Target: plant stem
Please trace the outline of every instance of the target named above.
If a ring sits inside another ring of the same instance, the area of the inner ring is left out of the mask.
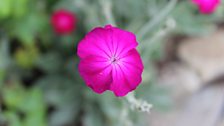
[[[115,22],[112,12],[112,4],[110,0],[99,0],[102,7],[102,10],[104,15],[106,19],[106,24],[113,24],[111,25],[116,26],[116,22]]]
[[[142,40],[147,33],[153,30],[153,28],[157,25],[163,20],[165,19],[163,18],[167,18],[166,17],[175,6],[177,2],[177,0],[170,0],[170,1],[164,9],[162,10],[152,18],[153,19],[149,21],[142,27],[137,35],[139,38],[139,40]]]

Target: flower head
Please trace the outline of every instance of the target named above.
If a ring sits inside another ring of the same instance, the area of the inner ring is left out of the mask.
[[[214,12],[218,6],[218,4],[219,6],[221,2],[219,1],[221,0],[192,0],[192,2],[196,4],[199,8],[200,12],[204,14],[210,14]]]
[[[76,23],[76,19],[75,15],[71,12],[66,10],[59,10],[55,12],[54,12],[51,18],[51,22],[55,32],[59,34],[68,34],[72,32],[75,28]]]
[[[102,93],[107,90],[113,91],[116,96],[125,96],[129,92],[135,89],[140,84],[141,80],[141,75],[143,71],[143,64],[139,54],[136,49],[137,43],[135,35],[132,33],[110,25],[106,25],[104,28],[100,27],[97,27],[87,34],[83,40],[81,40],[78,46],[78,56],[80,57],[79,70],[81,76],[85,82],[91,89],[97,93]]]

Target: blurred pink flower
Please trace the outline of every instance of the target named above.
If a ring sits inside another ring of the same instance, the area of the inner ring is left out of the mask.
[[[63,10],[59,10],[55,12],[54,12],[51,18],[51,22],[55,32],[59,34],[68,34],[74,31],[76,23],[76,19],[75,15],[71,12],[67,10],[65,10],[61,9]]]
[[[210,14],[214,12],[218,6],[218,4],[219,6],[221,2],[219,1],[221,0],[192,0],[192,2],[196,4],[199,8],[200,12],[204,14]]]
[[[110,25],[106,25],[104,28],[100,27],[95,28],[87,34],[83,40],[81,40],[78,46],[78,55],[81,60],[78,68],[81,75],[87,85],[95,92],[100,94],[107,90],[113,91],[117,97],[124,96],[129,92],[136,89],[136,87],[140,84],[141,80],[141,75],[143,71],[143,64],[140,56],[136,49],[135,49],[138,44],[135,35],[132,33]]]

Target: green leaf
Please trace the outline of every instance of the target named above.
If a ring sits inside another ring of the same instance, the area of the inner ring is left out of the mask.
[[[4,87],[3,94],[3,99],[5,103],[8,108],[13,110],[18,109],[21,104],[23,104],[24,98],[26,95],[25,90],[18,84],[14,84],[16,85],[13,85],[9,87]]]
[[[3,83],[5,77],[6,71],[11,62],[9,52],[9,43],[6,38],[4,38],[1,40],[0,47],[0,60],[1,58],[0,63],[0,88],[1,90],[1,86],[3,85]]]
[[[105,126],[104,121],[106,121],[102,118],[104,118],[102,114],[101,112],[100,114],[99,108],[95,107],[97,106],[91,105],[86,105],[85,112],[83,119],[83,122],[85,126]]]
[[[8,17],[8,15],[9,17],[12,12],[12,8],[13,10],[12,6],[13,2],[12,0],[1,0],[0,9],[0,19],[3,19]]]
[[[52,113],[49,119],[49,125],[52,126],[60,126],[65,125],[72,122],[76,117],[78,113],[76,112],[78,112],[80,107],[76,107],[77,105],[72,106],[74,105],[72,104],[67,104],[69,105],[57,108],[57,110]]]
[[[33,12],[32,12],[25,16],[23,17],[18,20],[14,20],[14,21],[9,28],[14,29],[10,31],[10,32],[12,36],[15,36],[20,39],[23,44],[26,45],[31,45],[35,42],[35,38],[38,33],[43,31],[48,23],[47,20],[48,22],[46,15],[41,13]]]
[[[24,68],[28,68],[27,69],[31,68],[36,64],[34,64],[37,59],[39,55],[39,52],[37,47],[33,46],[30,46],[26,48],[25,49],[21,48],[16,51],[15,56],[16,61],[18,65]]]
[[[46,108],[42,94],[42,92],[37,88],[33,88],[30,90],[26,90],[20,86],[18,85],[13,85],[10,87],[5,87],[3,91],[3,98],[5,103],[8,108],[5,115],[7,119],[7,121],[9,120],[12,126],[17,126],[18,121],[19,121],[21,126],[46,126],[46,119],[45,121],[46,113]],[[18,114],[17,116],[15,113],[19,112],[17,111],[24,113],[25,115],[24,119],[22,120],[17,119]],[[10,113],[8,115],[8,111],[9,109]]]
[[[37,66],[45,72],[48,73],[56,73],[60,71],[61,70],[61,66],[63,66],[63,60],[62,58],[58,53],[54,52],[49,52],[51,53],[47,53],[39,57],[37,61]]]
[[[82,98],[81,96],[82,90],[80,87],[79,83],[67,77],[65,77],[61,75],[60,76],[56,75],[50,75],[52,76],[47,76],[37,81],[36,85],[42,89],[46,100],[48,103],[49,104],[55,107],[56,109],[51,115],[49,122],[51,126],[59,126],[67,124],[71,122],[78,114],[81,108],[81,104]]]
[[[15,17],[21,17],[26,14],[27,11],[28,13],[28,6],[29,8],[28,4],[28,0],[15,0],[17,1],[13,1],[13,13]]]
[[[36,126],[46,126],[46,119],[45,121],[46,115],[46,108],[42,93],[42,91],[41,90],[37,88],[32,88],[34,89],[29,90],[29,92],[27,92],[27,94],[22,106],[20,106],[21,110],[23,110],[27,115],[25,120],[24,121],[24,125],[27,126],[31,126],[29,125]]]
[[[37,88],[34,88],[26,92],[26,96],[24,96],[24,101],[22,105],[21,104],[20,109],[28,113],[34,114],[32,113],[39,113],[37,114],[41,115],[43,114],[45,109],[44,102],[44,101],[41,90]]]
[[[26,119],[25,119],[23,124],[25,124],[22,126],[47,126],[45,118],[47,117],[41,115],[37,113],[38,114],[28,114]]]
[[[3,81],[5,77],[5,71],[1,70],[0,71],[0,91],[3,85]]]
[[[7,122],[8,122],[10,126],[23,126],[21,120],[20,122],[19,116],[14,112],[8,111],[3,114],[5,115]]]
[[[119,118],[116,117],[121,113],[122,104],[122,100],[124,99],[120,99],[114,96],[114,94],[110,92],[107,92],[99,96],[99,98],[100,106],[105,115],[106,115],[105,118],[107,118],[107,123],[110,124],[114,124],[112,123],[118,124],[115,122],[118,122]]]
[[[0,40],[1,41],[0,44],[0,60],[1,58],[0,63],[0,70],[4,70],[10,65],[10,61],[9,46],[9,40],[8,42],[7,38],[4,38]]]
[[[61,106],[65,105],[74,101],[74,102],[78,102],[80,101],[76,101],[80,99],[82,91],[82,87],[81,84],[78,83],[72,79],[68,77],[61,75],[50,75],[43,78],[42,78],[35,83],[39,88],[43,90],[44,95],[46,99],[49,103],[54,105]]]

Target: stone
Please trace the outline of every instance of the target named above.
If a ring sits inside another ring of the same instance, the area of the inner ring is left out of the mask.
[[[211,35],[207,36],[191,38],[184,40],[181,43],[178,48],[178,54],[177,52],[178,57],[190,67],[196,70],[202,81],[205,82],[211,81],[216,78],[223,74],[224,74],[224,30],[219,30]]]
[[[200,89],[201,85],[200,79],[196,73],[193,69],[189,68],[183,64],[175,62],[173,62],[165,64],[159,72],[159,76],[158,81],[159,84],[162,84],[170,89],[171,91],[172,98],[176,101],[179,101],[179,99],[184,99],[182,98],[193,93]]]

